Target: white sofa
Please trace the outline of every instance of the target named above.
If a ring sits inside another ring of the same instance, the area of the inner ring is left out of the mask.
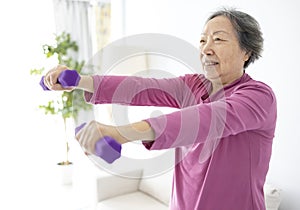
[[[140,170],[134,170],[123,174],[120,176],[111,175],[107,173],[104,173],[97,177],[96,182],[96,194],[95,209],[98,210],[148,210],[168,210],[168,205],[170,200],[172,177],[172,170],[157,176],[150,178],[127,178],[130,177],[142,177],[144,171]],[[267,183],[264,188],[265,193],[266,207],[267,210],[278,210],[281,198],[280,191]]]
[[[129,172],[123,173],[121,176],[111,175],[107,173],[104,173],[97,177],[96,182],[96,198],[95,209],[100,210],[142,210],[168,210],[169,202],[171,191],[172,177],[173,173],[172,171],[168,171],[158,176],[154,176],[150,178],[141,178],[143,174],[143,170],[135,170]]]

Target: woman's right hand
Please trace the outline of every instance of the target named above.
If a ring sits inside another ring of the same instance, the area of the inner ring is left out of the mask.
[[[68,67],[63,65],[59,65],[48,71],[44,77],[44,83],[45,85],[48,89],[57,91],[59,90],[66,91],[70,91],[74,89],[76,87],[71,87],[65,88],[61,86],[62,85],[58,83],[58,78],[61,72],[68,69]]]

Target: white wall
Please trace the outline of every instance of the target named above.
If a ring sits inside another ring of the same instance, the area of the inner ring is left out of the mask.
[[[253,78],[263,81],[271,86],[276,94],[278,102],[278,118],[276,136],[274,140],[273,151],[267,182],[275,184],[287,192],[293,192],[294,195],[300,195],[300,154],[299,150],[300,146],[299,121],[300,115],[299,86],[300,78],[299,55],[300,43],[298,40],[300,36],[299,14],[300,4],[297,0],[289,0],[283,1],[279,0],[267,1],[255,0],[251,1],[235,0],[214,0],[206,1],[188,0],[184,1],[180,0],[154,0],[148,1],[142,0],[125,0],[125,26],[124,35],[129,35],[143,33],[162,33],[172,35],[184,39],[198,48],[199,38],[204,22],[209,14],[222,6],[230,6],[235,7],[252,15],[259,21],[265,38],[265,49],[262,58],[253,65],[250,66],[247,71]]]

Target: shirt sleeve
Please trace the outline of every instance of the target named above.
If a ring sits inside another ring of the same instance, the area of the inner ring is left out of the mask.
[[[274,129],[274,127],[276,120],[276,100],[272,91],[268,86],[258,83],[240,87],[229,96],[210,103],[206,103],[188,107],[167,115],[160,116],[155,118],[146,119],[155,132],[155,141],[151,142],[144,142],[145,147],[149,149],[164,149],[191,145],[195,143],[203,143],[209,139],[220,139],[232,135],[236,135],[245,131],[256,130],[257,132]]]
[[[185,102],[191,104],[191,100],[196,100],[191,90],[187,85],[185,81],[186,80],[185,76],[173,78],[163,79],[148,78],[144,78],[132,76],[104,76],[96,75],[93,76],[94,88],[94,93],[84,92],[84,95],[86,102],[94,104],[100,104],[111,103],[127,105],[144,106],[157,106],[178,108],[182,107]]]

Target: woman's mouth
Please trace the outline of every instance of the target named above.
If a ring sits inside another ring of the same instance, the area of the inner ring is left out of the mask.
[[[203,63],[205,64],[203,65],[208,67],[218,65],[219,63],[215,61],[206,61]]]

